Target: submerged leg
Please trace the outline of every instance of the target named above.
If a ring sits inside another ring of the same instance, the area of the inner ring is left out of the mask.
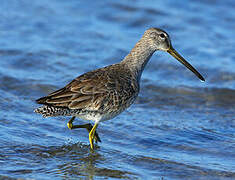
[[[72,130],[72,129],[81,128],[86,128],[90,135],[90,132],[93,128],[92,124],[88,123],[89,124],[79,125],[73,125],[73,122],[75,118],[75,116],[73,116],[69,121],[67,124],[68,128]],[[101,141],[97,132],[95,132],[94,137],[96,143],[98,142],[102,142]]]
[[[96,130],[98,126],[98,123],[95,123],[95,124],[91,130],[89,134],[89,139],[91,148],[93,151],[94,147],[93,141],[94,139]]]

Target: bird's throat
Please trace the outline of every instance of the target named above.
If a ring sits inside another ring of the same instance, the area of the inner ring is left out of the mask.
[[[131,51],[123,60],[121,63],[123,63],[127,66],[128,66],[131,71],[135,71],[134,72],[136,75],[138,80],[140,79],[143,71],[146,65],[151,57],[155,51],[156,50],[152,50],[152,49],[148,44],[147,42],[143,41],[140,40]]]

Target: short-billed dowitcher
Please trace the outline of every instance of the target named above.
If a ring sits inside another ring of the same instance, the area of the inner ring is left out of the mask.
[[[96,131],[98,124],[103,121],[111,119],[118,115],[130,106],[135,100],[139,92],[139,83],[143,69],[155,51],[160,50],[167,52],[170,54],[194,73],[197,77],[203,81],[205,81],[203,77],[172,47],[171,41],[169,35],[164,31],[158,28],[149,28],[131,51],[121,62],[102,68],[88,72],[78,77],[63,88],[35,101],[39,104],[43,104],[43,106],[35,109],[35,112],[42,114],[43,117],[56,116],[73,116],[67,124],[68,128],[72,129],[79,128],[86,128],[89,132],[89,138],[91,149],[94,149],[93,141],[101,141]],[[90,123],[82,125],[73,125],[74,117],[78,117],[85,120],[91,120],[95,122],[94,127]]]

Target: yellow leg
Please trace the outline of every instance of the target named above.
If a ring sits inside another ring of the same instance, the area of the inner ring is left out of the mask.
[[[69,121],[67,124],[67,126],[70,130],[71,129],[73,128],[73,122],[75,118],[75,116],[73,116]]]
[[[94,139],[96,130],[98,126],[98,123],[95,123],[95,124],[91,130],[89,134],[89,139],[91,148],[93,151],[94,147],[93,141]]]
[[[72,130],[72,129],[81,128],[86,128],[89,133],[90,135],[90,133],[93,128],[92,124],[88,123],[89,124],[79,125],[73,125],[73,122],[75,118],[75,116],[73,116],[69,121],[67,124],[68,128]],[[97,132],[95,130],[94,137],[96,144],[97,142],[101,142],[101,141]]]

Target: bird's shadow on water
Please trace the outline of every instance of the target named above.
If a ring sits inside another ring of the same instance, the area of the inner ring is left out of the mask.
[[[45,173],[58,176],[58,177],[67,179],[68,178],[89,177],[87,178],[92,179],[97,176],[100,177],[112,178],[127,179],[132,179],[130,178],[133,174],[133,173],[126,171],[114,169],[113,170],[111,165],[110,168],[106,168],[105,165],[107,160],[106,160],[105,156],[99,153],[100,149],[98,145],[95,146],[96,149],[92,152],[89,145],[85,145],[81,143],[77,143],[73,144],[69,144],[60,146],[40,147],[38,151],[32,150],[31,153],[35,152],[38,157],[43,161],[47,161],[50,168],[45,169]]]

